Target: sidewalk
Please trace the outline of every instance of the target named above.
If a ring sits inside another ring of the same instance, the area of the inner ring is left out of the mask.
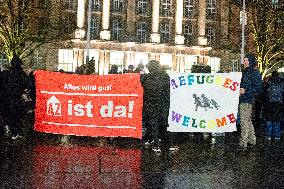
[[[267,144],[266,141],[259,140],[257,146],[244,151],[236,148],[236,138],[227,133],[225,137],[216,137],[213,144],[209,137],[205,140],[197,140],[193,138],[189,138],[179,142],[179,150],[173,153],[163,149],[160,154],[155,153],[150,149],[146,149],[141,145],[141,141],[127,138],[115,138],[111,141],[107,140],[103,145],[98,145],[97,140],[90,137],[70,137],[67,144],[60,143],[60,136],[46,134],[42,136],[34,138],[32,142],[6,142],[1,139],[0,146],[0,160],[1,164],[0,173],[0,188],[30,188],[34,187],[39,188],[120,188],[164,188],[180,189],[234,188],[284,188],[284,149],[282,141],[278,143]]]

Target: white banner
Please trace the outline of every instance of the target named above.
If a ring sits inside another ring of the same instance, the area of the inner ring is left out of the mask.
[[[242,75],[240,72],[211,74],[195,73],[181,73],[169,72],[171,88],[170,99],[170,107],[168,121],[169,124],[168,131],[173,132],[210,132],[219,133],[236,131],[236,123],[239,100],[240,83]]]

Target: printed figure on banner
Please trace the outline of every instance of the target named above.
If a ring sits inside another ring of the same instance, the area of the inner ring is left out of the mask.
[[[47,115],[57,116],[61,116],[61,104],[59,100],[53,95],[47,102]]]

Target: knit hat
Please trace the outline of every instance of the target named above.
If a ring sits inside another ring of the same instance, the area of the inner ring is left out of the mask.
[[[19,57],[15,56],[14,56],[11,61],[10,63],[11,65],[11,69],[16,70],[21,70],[22,69],[21,64],[22,66],[22,61]]]
[[[252,67],[254,67],[256,64],[256,59],[254,55],[252,54],[248,54],[244,57],[247,58],[249,62],[249,66]]]

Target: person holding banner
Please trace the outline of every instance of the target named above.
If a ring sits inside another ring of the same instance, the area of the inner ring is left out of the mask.
[[[240,144],[239,142],[240,147],[246,148],[248,144],[252,145],[256,145],[256,140],[254,128],[252,121],[252,116],[253,104],[255,103],[255,99],[256,95],[260,94],[262,90],[262,81],[261,76],[258,70],[254,69],[254,67],[256,64],[256,60],[254,56],[255,55],[249,54],[245,56],[244,61],[244,69],[242,73],[242,78],[240,86],[240,92],[239,107],[240,119],[241,135]]]
[[[24,71],[22,67],[22,61],[18,56],[14,56],[11,61],[11,69],[4,74],[1,79],[1,100],[2,106],[1,113],[4,119],[4,124],[8,127],[11,132],[12,138],[13,140],[19,138],[23,131],[22,130],[23,125],[22,124],[22,119],[25,114],[25,103],[22,97],[24,93],[28,86],[28,76]]]
[[[148,62],[147,66],[149,74],[145,75],[142,81],[142,85],[144,89],[144,119],[147,131],[146,136],[148,140],[147,144],[149,143],[153,144],[153,150],[156,152],[161,152],[161,143],[166,137],[166,129],[168,125],[168,120],[170,101],[170,87],[169,76],[161,66],[159,62],[154,60]]]

